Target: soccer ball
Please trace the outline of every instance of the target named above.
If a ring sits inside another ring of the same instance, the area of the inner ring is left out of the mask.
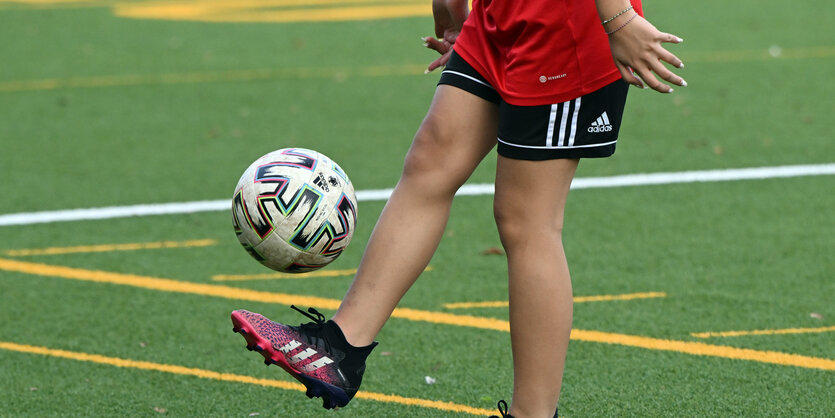
[[[271,152],[254,161],[242,175],[235,189],[232,207],[234,229],[238,239],[246,251],[262,264],[280,272],[299,273],[311,271],[324,267],[338,257],[350,242],[356,226],[357,206],[354,188],[348,177],[338,164],[324,155],[315,151],[301,148],[288,148]]]

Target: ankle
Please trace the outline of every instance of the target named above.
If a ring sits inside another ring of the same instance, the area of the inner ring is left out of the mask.
[[[515,415],[510,412],[512,411],[508,411],[508,415],[505,417],[510,418],[520,418],[530,416],[536,416],[534,415],[523,415],[525,414],[519,415]],[[558,408],[557,408],[553,415],[553,418],[558,418],[559,416]],[[517,413],[520,411],[513,411]]]
[[[366,351],[370,352],[377,343],[373,339],[367,342],[360,340],[351,339],[339,324],[333,320],[329,320],[326,324],[330,330],[329,334],[337,341],[357,351]],[[358,342],[361,344],[356,344]]]
[[[334,324],[339,333],[339,336],[349,345],[356,348],[361,348],[366,347],[375,343],[374,336],[363,335],[359,330],[351,327],[349,323],[342,323],[336,316],[329,321]]]

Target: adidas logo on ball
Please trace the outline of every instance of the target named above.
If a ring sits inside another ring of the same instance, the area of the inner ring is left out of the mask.
[[[590,127],[586,130],[591,133],[611,132],[613,129],[612,124],[611,126],[606,110],[596,120],[592,122]]]

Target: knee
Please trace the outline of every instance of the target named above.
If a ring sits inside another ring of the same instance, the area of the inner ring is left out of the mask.
[[[405,158],[401,181],[416,182],[437,191],[454,194],[466,180],[467,176],[460,174],[461,170],[456,164],[451,147],[454,147],[453,141],[440,124],[427,119],[420,127]]]
[[[444,134],[442,125],[431,119],[427,119],[421,125],[414,137],[411,145],[405,159],[404,168],[404,175],[425,174],[439,169],[445,146]]]
[[[435,149],[439,148],[438,141],[432,134],[424,132],[421,130],[415,136],[404,160],[403,173],[403,177],[425,176],[429,175],[438,168],[434,154],[438,153]]]
[[[562,219],[555,213],[551,216],[541,216],[534,213],[523,201],[504,202],[496,200],[494,204],[494,217],[502,244],[508,252],[516,248],[520,248],[530,245],[540,245],[552,241],[560,242],[563,228]]]
[[[512,246],[516,242],[523,238],[525,226],[522,219],[525,215],[506,204],[494,200],[494,218],[499,234],[502,243],[504,247]]]

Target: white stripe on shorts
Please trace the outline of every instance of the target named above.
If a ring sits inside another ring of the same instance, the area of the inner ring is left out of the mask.
[[[567,145],[570,147],[574,145],[574,143],[579,113],[581,102],[581,97],[575,98],[575,105],[574,112],[572,118],[572,122],[571,126],[570,137]]]
[[[546,147],[550,147],[553,146],[553,136],[554,126],[556,118],[558,108],[558,104],[552,104],[551,107],[549,119],[549,123],[547,131],[546,142]]]
[[[573,147],[576,135],[577,125],[581,102],[581,96],[574,100],[574,108],[571,119],[570,128],[568,124],[568,116],[571,104],[571,100],[561,103],[552,104],[550,109],[549,122],[546,135],[546,139],[544,148],[556,148]],[[554,146],[554,135],[556,119],[558,113],[561,113],[560,122],[557,139],[557,147]],[[562,108],[560,112],[560,104]],[[568,137],[565,136],[568,132]]]
[[[562,145],[566,145],[565,140],[566,122],[568,117],[568,113],[570,104],[570,100],[562,103],[562,112],[560,124],[559,135],[559,140],[558,144]]]
[[[585,148],[600,147],[615,144],[618,140],[614,140],[609,142],[583,145],[561,146],[539,146],[523,145],[512,143],[505,141],[500,138],[497,138],[498,141],[506,145],[519,148],[536,149],[570,149]]]
[[[491,89],[495,90],[493,87],[486,83],[478,79],[463,73],[451,70],[444,70],[441,74],[448,73],[460,76],[471,80],[490,88]]]

